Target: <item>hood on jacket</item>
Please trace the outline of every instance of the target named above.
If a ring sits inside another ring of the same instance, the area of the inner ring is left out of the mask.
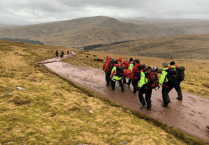
[[[137,64],[134,65],[136,66],[140,66],[142,64],[139,63]]]
[[[114,66],[118,66],[119,64],[114,63]]]
[[[110,57],[106,57],[106,61],[110,61],[111,60]]]
[[[121,58],[119,58],[118,61],[122,62],[124,60]]]

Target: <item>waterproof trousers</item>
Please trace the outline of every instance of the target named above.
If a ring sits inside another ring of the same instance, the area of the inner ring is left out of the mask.
[[[152,89],[148,89],[144,87],[142,87],[139,91],[138,96],[140,101],[143,106],[145,106],[147,103],[147,108],[150,109],[151,107],[151,99]],[[145,98],[144,100],[143,94],[145,94]],[[145,101],[146,99],[146,103]]]
[[[106,72],[105,71],[105,75],[106,85],[109,86],[110,84],[109,85],[110,80],[110,73]]]
[[[116,81],[118,81],[120,85],[122,91],[124,91],[124,89],[121,79],[119,80],[112,80],[111,82],[112,90],[115,90],[115,85]]]
[[[176,89],[178,95],[178,99],[182,99],[181,100],[183,99],[181,88],[180,85],[180,81],[179,83],[171,84],[167,87],[163,86],[162,89],[162,94],[164,105],[165,106],[167,106],[170,101],[169,95],[168,95],[170,91],[174,88],[175,88],[175,91]]]
[[[133,90],[133,91],[135,94],[138,88],[138,85],[139,79],[135,80],[136,79],[132,80]]]

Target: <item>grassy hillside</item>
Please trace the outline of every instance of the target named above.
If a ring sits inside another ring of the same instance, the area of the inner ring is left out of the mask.
[[[72,83],[61,78],[45,69],[46,68],[35,63],[36,62],[54,56],[54,51],[58,49],[69,50],[69,48],[61,48],[50,46],[44,46],[29,44],[1,41],[0,42],[0,93],[1,91],[0,98],[0,144],[80,144],[128,144],[132,145],[139,144],[175,144],[195,144],[205,144],[201,141],[162,124],[164,127],[158,127],[159,123],[154,124],[132,114],[130,110],[114,103],[110,101],[102,101],[97,95],[85,90]],[[16,87],[21,87],[25,89],[21,90]],[[93,114],[89,112],[93,110]]]
[[[139,56],[156,57],[160,58],[179,59],[209,59],[209,34],[204,34],[200,35],[179,35],[163,37],[148,38],[129,42],[127,43],[120,44],[109,46],[98,48],[93,49],[93,50],[98,51],[117,54],[123,54]]]
[[[183,23],[176,23],[176,25],[171,23],[156,23],[156,22],[149,24],[138,24],[128,23],[122,22],[113,18],[99,16],[95,17],[80,18],[72,20],[55,22],[40,24],[24,26],[19,26],[0,28],[0,38],[13,38],[28,39],[40,41],[46,44],[62,46],[83,46],[97,44],[105,44],[112,43],[117,41],[134,40],[150,37],[163,36],[182,34],[200,34],[209,33],[208,25],[209,27],[209,22],[191,22],[186,25]]]
[[[122,55],[106,53],[102,52],[94,51],[87,51],[81,50],[83,51],[78,51],[78,56],[75,58],[67,58],[63,60],[67,62],[76,65],[83,65],[103,70],[102,69],[103,63],[105,59],[106,56],[117,59],[121,57],[125,60],[129,60],[130,57],[140,60],[141,64],[145,64],[151,66],[157,66],[161,71],[162,69],[162,63],[166,61],[169,62],[173,60],[178,64],[181,66],[185,66],[186,69],[185,74],[186,75],[185,79],[186,80],[181,83],[182,90],[188,92],[199,95],[201,96],[209,99],[209,61],[199,60],[200,61],[194,60],[173,59],[166,59],[149,57],[137,56]],[[123,50],[118,51],[119,52]],[[160,78],[160,73],[159,76]]]

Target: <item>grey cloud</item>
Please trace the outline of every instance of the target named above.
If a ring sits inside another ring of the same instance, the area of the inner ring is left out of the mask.
[[[0,1],[0,23],[6,23],[27,24],[48,22],[53,21],[66,20],[81,17],[87,17],[92,16],[101,15],[118,18],[124,18],[122,17],[131,18],[136,17],[159,18],[194,18],[209,19],[209,8],[208,10],[209,0],[177,0],[173,1],[163,0],[126,0],[20,0],[16,1],[12,0],[6,0],[4,1]]]

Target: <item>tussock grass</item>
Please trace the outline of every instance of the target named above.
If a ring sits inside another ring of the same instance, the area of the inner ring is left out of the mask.
[[[14,144],[77,144],[121,144],[121,142],[128,142],[128,144],[186,144],[204,144],[204,142],[200,140],[179,132],[159,122],[151,121],[153,119],[142,115],[123,106],[113,102],[73,83],[51,72],[41,65],[36,64],[35,62],[51,57],[57,48],[54,47],[12,43],[4,41],[0,41],[0,45],[7,45],[2,49],[0,49],[0,78],[0,92],[1,90],[0,99],[0,144],[6,144],[11,142]],[[22,87],[25,89],[21,90],[17,89],[17,87]],[[162,129],[162,125],[169,130]],[[12,93],[12,95],[6,94],[8,93]],[[93,110],[93,114],[89,112]],[[169,133],[173,130],[173,134]]]
[[[161,74],[160,74],[163,69],[162,67],[162,63],[166,61],[167,62],[169,63],[174,60],[177,64],[181,66],[185,66],[186,69],[185,74],[185,79],[186,80],[181,83],[182,90],[188,92],[199,95],[206,98],[209,98],[209,89],[208,85],[209,79],[209,61],[199,60],[194,60],[174,59],[169,59],[155,58],[149,57],[135,56],[123,55],[113,54],[95,51],[90,51],[80,50],[78,53],[78,57],[71,58],[67,58],[63,60],[63,61],[76,65],[81,65],[96,68],[102,70],[103,63],[105,61],[106,56],[117,59],[121,57],[125,60],[129,60],[130,56],[134,59],[139,59],[141,63],[141,64],[145,64],[151,66],[157,66],[159,70],[158,72],[160,78]],[[94,56],[96,56],[98,60],[99,59],[103,59],[103,62],[102,61],[97,61]]]

